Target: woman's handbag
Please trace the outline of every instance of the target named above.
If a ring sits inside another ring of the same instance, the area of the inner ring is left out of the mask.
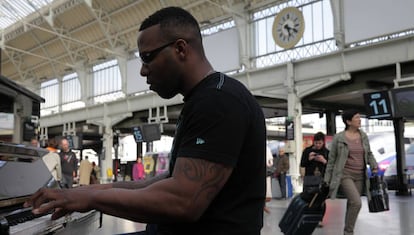
[[[386,184],[383,181],[378,175],[377,175],[370,177],[370,189],[371,199],[368,199],[369,212],[375,213],[376,212],[388,211],[390,209],[389,206],[389,201]]]

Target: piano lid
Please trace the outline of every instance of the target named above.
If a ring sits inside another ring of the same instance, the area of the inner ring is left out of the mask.
[[[27,146],[0,142],[0,207],[7,206],[11,203],[3,202],[8,199],[8,201],[30,195],[37,191],[40,188],[48,185],[53,178],[45,164],[41,158],[49,151],[40,148],[28,147]]]

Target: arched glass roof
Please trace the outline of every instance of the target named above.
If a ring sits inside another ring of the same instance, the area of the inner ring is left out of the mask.
[[[54,1],[55,0],[0,0],[0,30],[6,28],[11,25],[21,20],[25,17],[41,8]]]

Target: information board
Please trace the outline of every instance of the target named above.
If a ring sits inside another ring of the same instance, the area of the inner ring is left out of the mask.
[[[151,142],[156,140],[160,140],[161,136],[160,128],[160,124],[158,123],[155,123],[151,124],[144,124],[133,128],[133,135],[136,142]]]
[[[379,91],[377,92],[376,92],[364,94],[365,108],[366,106],[367,116],[368,118],[383,119],[390,119],[393,117],[392,112],[391,103],[389,97],[389,92],[387,91]]]
[[[291,117],[287,117],[289,118],[286,118],[285,125],[285,139],[288,140],[294,140],[294,123],[292,118]]]
[[[133,130],[133,134],[135,141],[135,142],[139,143],[137,142],[143,142],[144,140],[142,132],[140,127],[134,127]]]
[[[392,89],[391,91],[394,109],[394,117],[414,117],[414,87],[406,87],[404,88]]]

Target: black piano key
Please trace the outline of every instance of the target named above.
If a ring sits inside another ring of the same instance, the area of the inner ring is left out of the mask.
[[[23,223],[27,221],[32,220],[39,217],[43,216],[45,214],[36,214],[36,215],[32,213],[31,208],[22,208],[24,209],[19,209],[12,212],[4,216],[4,217],[8,223],[9,226],[14,226],[20,224],[18,223]]]
[[[10,229],[9,226],[7,219],[1,216],[0,219],[0,234],[9,234]]]

